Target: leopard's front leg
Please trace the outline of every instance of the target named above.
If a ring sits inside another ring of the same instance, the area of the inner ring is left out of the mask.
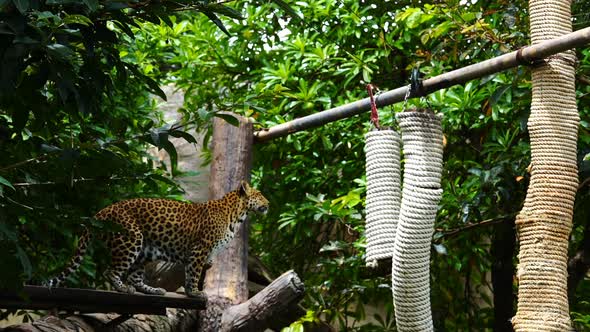
[[[188,258],[188,264],[185,265],[185,293],[189,296],[196,296],[199,290],[198,286],[202,273],[204,269],[208,254],[210,250],[206,244],[200,244],[193,247]]]

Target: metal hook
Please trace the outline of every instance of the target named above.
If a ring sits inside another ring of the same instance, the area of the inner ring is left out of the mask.
[[[373,92],[373,85],[368,83],[367,87],[367,91],[369,95],[371,108],[371,123],[376,127],[374,128],[380,129],[379,121],[379,117],[374,97]]]
[[[423,87],[422,81],[420,75],[421,77],[421,74],[419,70],[419,67],[415,67],[412,69],[411,76],[411,85],[410,83],[411,89],[411,95],[413,96],[422,95]]]
[[[407,88],[406,93],[404,99],[404,103],[402,107],[402,112],[405,112],[406,110],[407,103],[411,94],[411,89],[412,89],[411,85],[408,85]]]
[[[406,109],[407,100],[411,97],[418,97],[423,98],[426,102],[428,108],[432,108],[429,101],[425,96],[423,82],[419,68],[419,66],[412,68],[410,80],[411,81],[406,94],[404,102],[403,111],[407,110]]]

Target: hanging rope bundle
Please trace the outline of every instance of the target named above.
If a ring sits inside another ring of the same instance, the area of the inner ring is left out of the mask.
[[[376,130],[369,132],[365,135],[366,143],[365,147],[366,159],[367,192],[366,201],[366,235],[367,239],[366,260],[368,266],[376,266],[378,260],[388,258],[392,256],[400,204],[400,141],[399,134],[393,130]]]
[[[405,160],[403,194],[392,259],[392,284],[397,327],[398,331],[418,331],[422,332],[433,331],[433,327],[430,300],[430,259],[431,243],[437,209],[442,193],[440,185],[443,155],[441,119],[429,111],[411,111],[396,114],[401,130]]]
[[[366,171],[367,185],[366,208],[367,213],[366,222],[366,236],[367,240],[366,257],[367,266],[376,267],[378,260],[392,257],[395,233],[400,204],[400,140],[399,135],[396,131],[389,129],[380,129],[377,111],[373,98],[372,88],[370,84],[367,88],[371,101],[372,110],[371,121],[376,128],[365,135]]]

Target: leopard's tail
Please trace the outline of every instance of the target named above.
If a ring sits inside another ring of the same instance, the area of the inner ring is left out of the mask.
[[[72,273],[76,271],[79,267],[81,263],[87,249],[90,239],[90,233],[86,227],[83,234],[79,239],[77,249],[75,254],[69,262],[65,269],[57,276],[45,282],[45,286],[52,287],[57,287],[61,283]]]

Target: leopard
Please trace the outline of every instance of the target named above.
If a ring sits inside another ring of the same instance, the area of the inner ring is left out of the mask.
[[[95,216],[95,220],[115,222],[120,229],[105,236],[106,247],[111,250],[111,262],[105,272],[105,277],[116,291],[133,294],[137,291],[145,294],[162,295],[166,293],[166,289],[149,286],[145,282],[145,265],[150,262],[161,261],[183,264],[185,269],[185,294],[194,297],[199,293],[198,284],[203,270],[212,265],[214,256],[229,245],[230,241],[234,238],[238,225],[246,220],[249,212],[264,214],[268,213],[269,202],[260,191],[251,187],[246,181],[241,181],[236,190],[228,192],[220,199],[199,203],[188,202],[159,198],[137,198],[120,201],[103,208]],[[56,277],[47,282],[48,287],[57,287],[72,273],[78,269],[86,252],[90,239],[90,232],[87,229],[79,239],[76,252],[64,270]]]

